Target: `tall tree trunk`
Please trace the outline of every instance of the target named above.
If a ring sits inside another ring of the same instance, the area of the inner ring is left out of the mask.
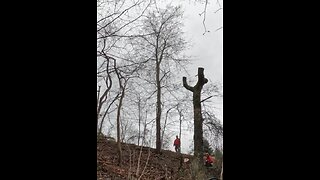
[[[110,90],[112,86],[112,81],[109,70],[109,58],[107,57],[106,56],[107,60],[107,68],[106,66],[107,77],[105,78],[104,79],[107,89],[102,93],[101,97],[99,97],[100,95],[100,87],[102,86],[99,86],[99,90],[97,106],[97,131],[99,126],[98,123],[99,117],[101,109],[103,105],[106,101],[107,99],[107,95]],[[114,63],[114,67],[115,69],[115,64],[117,63]],[[114,59],[113,59],[114,61],[116,60]]]
[[[139,95],[138,102],[138,116],[139,124],[138,131],[139,129],[138,133],[139,131],[138,138],[138,147],[140,144],[140,139],[141,133],[139,132],[141,132],[140,128],[141,122],[141,99]]]
[[[181,129],[182,119],[182,115],[180,111],[179,113],[179,119],[180,123],[179,128],[179,134],[180,142],[180,146],[179,153],[181,153],[181,143],[182,145],[181,141],[182,137],[181,139]]]
[[[203,128],[202,126],[203,120],[201,112],[201,91],[203,87],[203,85],[207,83],[208,81],[204,76],[204,68],[199,67],[198,70],[198,80],[197,84],[193,87],[189,86],[187,83],[186,77],[183,77],[183,86],[188,90],[192,92],[193,92],[193,98],[194,118],[194,155],[197,159],[199,167],[203,167]],[[203,168],[200,168],[200,171],[203,171]]]
[[[161,134],[160,136],[161,128],[161,92],[160,75],[160,63],[158,62],[156,62],[156,76],[157,94],[156,112],[156,153],[158,153],[159,154],[161,150]]]
[[[121,168],[122,160],[122,152],[121,148],[120,131],[120,116],[122,105],[123,99],[125,95],[126,84],[127,84],[128,79],[123,78],[120,74],[115,67],[115,71],[118,77],[120,90],[121,90],[121,95],[119,101],[119,103],[117,111],[117,140],[118,158],[118,164]],[[121,83],[121,81],[122,77],[124,80],[124,84]]]
[[[202,121],[201,108],[200,97],[200,93],[199,89],[195,89],[195,90],[193,93],[194,119],[194,155],[197,157],[202,161],[203,153],[203,130]]]
[[[168,115],[170,112],[175,106],[170,108],[169,108],[166,113],[165,119],[163,127],[161,134],[161,147],[163,147],[163,141],[166,128],[167,125]]]
[[[97,131],[99,127],[99,122],[98,124],[99,120],[99,117],[102,106],[104,102],[103,99],[104,97],[106,96],[102,97],[104,96],[101,96],[98,103],[97,110]]]
[[[118,156],[118,165],[121,166],[122,158],[121,144],[120,135],[120,116],[122,104],[123,99],[124,95],[124,90],[123,88],[122,92],[119,102],[118,108],[117,111],[117,140]]]
[[[98,122],[99,116],[98,108],[100,95],[100,90],[101,86],[100,85],[98,89],[97,102],[97,131],[99,126]],[[98,132],[98,134],[102,132],[99,131]]]
[[[179,124],[180,122],[179,127],[179,131],[180,145],[179,154],[180,152],[180,165],[179,169],[182,167],[183,163],[183,157],[181,151],[181,143],[182,145],[181,141],[182,137],[181,139],[181,132],[182,118],[182,114],[181,109],[180,111],[178,107],[179,117]]]
[[[141,146],[142,144],[142,146],[146,144],[146,140],[147,128],[147,121],[148,115],[148,111],[146,108],[146,113],[144,121],[144,125],[143,136]]]
[[[106,111],[105,111],[103,116],[100,122],[99,134],[102,133],[102,129],[105,118],[109,111],[109,110],[114,102],[119,98],[120,94],[117,94],[112,101],[108,106],[106,109]]]
[[[123,88],[122,86],[122,90],[120,98],[118,107],[117,112],[117,140],[118,156],[119,156],[118,161],[119,166],[121,166],[122,158],[121,142],[120,137],[120,116],[121,110],[123,99],[125,95],[125,84]]]

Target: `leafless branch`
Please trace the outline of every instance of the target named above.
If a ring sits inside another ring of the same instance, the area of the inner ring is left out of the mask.
[[[125,24],[119,28],[117,28],[119,29],[115,31],[110,34],[111,35],[115,34],[128,25],[134,22],[140,18],[141,16],[142,18],[142,16],[145,12],[151,3],[153,1],[150,0],[149,3],[144,9],[141,14],[132,20]]]
[[[112,23],[119,18],[126,12],[137,5],[139,3],[136,3],[131,6],[122,11],[119,15],[112,20],[106,24],[100,27],[97,31],[98,32],[108,26]],[[109,16],[106,17],[101,19],[96,23],[102,22],[101,21],[106,19],[107,17],[111,17]]]
[[[221,10],[223,9],[221,8],[220,8],[213,13],[216,13]]]
[[[206,32],[208,32],[206,28],[205,22],[206,18],[206,14],[208,2],[208,0],[205,0],[204,11],[199,14],[201,17],[203,13],[203,15],[204,15],[202,23],[203,23],[204,31],[203,35],[205,35]]]
[[[216,31],[217,31],[223,28],[224,27],[221,27],[215,30]]]
[[[98,39],[103,39],[109,37],[114,37],[129,38],[143,38],[147,36],[154,35],[154,33],[151,33],[147,34],[134,34],[130,35],[120,34],[122,35],[116,34],[110,34],[103,36],[98,37],[97,39],[100,40]]]
[[[203,102],[213,97],[214,96],[210,96],[206,98],[201,101],[202,102]]]
[[[219,0],[216,1],[216,2],[219,6],[221,9],[221,4]]]
[[[187,78],[185,77],[183,77],[183,86],[187,89],[192,92],[194,91],[194,87],[189,86],[187,83]]]
[[[119,98],[120,94],[117,94],[109,104],[105,111],[104,115],[103,116],[100,123],[100,127],[99,132],[102,132],[103,123],[105,118],[108,113],[110,113],[110,111],[109,111],[111,107],[118,98]]]

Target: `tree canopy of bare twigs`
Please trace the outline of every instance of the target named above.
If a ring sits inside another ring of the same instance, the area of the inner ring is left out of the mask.
[[[144,72],[146,75],[141,77],[150,84],[154,85],[156,97],[156,148],[158,153],[160,153],[161,147],[161,123],[163,103],[162,100],[163,89],[169,87],[172,82],[168,81],[174,76],[177,69],[183,68],[188,61],[187,58],[183,57],[182,53],[186,48],[187,42],[183,39],[182,24],[181,20],[183,13],[180,6],[176,7],[168,6],[164,9],[158,8],[155,10],[149,12],[143,23],[142,34],[149,34],[148,36],[144,36],[133,42],[134,46],[136,47],[140,57],[145,58],[147,67]]]
[[[186,102],[191,100],[182,90],[180,72],[185,70],[190,60],[184,53],[188,46],[188,42],[184,39],[183,24],[183,11],[181,6],[169,6],[161,9],[154,0],[97,0],[97,7],[98,11],[97,18],[97,131],[101,133],[104,129],[109,135],[111,131],[116,130],[117,140],[120,147],[120,142],[134,142],[138,144],[151,146],[155,144],[158,152],[163,148],[168,147],[170,143],[170,137],[177,135],[170,132],[175,123],[180,123],[178,127],[181,137],[182,123],[190,120],[192,106]],[[203,111],[205,132],[210,132],[215,139],[212,143],[219,144],[222,138],[223,131],[219,120],[211,109],[210,101],[222,95],[217,92],[220,87],[208,84],[211,88],[203,88],[201,103],[206,107]],[[156,134],[155,142],[150,138]],[[121,154],[119,150],[120,160],[121,162]]]

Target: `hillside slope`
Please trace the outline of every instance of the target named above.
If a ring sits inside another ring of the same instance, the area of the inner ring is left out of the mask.
[[[187,180],[191,179],[191,168],[190,160],[192,157],[193,156],[184,154],[180,155],[174,152],[166,150],[162,150],[162,154],[156,154],[155,149],[147,147],[142,147],[132,144],[126,144],[122,143],[122,167],[118,166],[117,146],[116,142],[104,139],[100,139],[97,143],[97,179],[100,180],[135,179],[139,179],[144,180],[150,179],[155,180],[175,179],[173,180],[182,179]],[[212,177],[214,174],[219,175],[212,169],[207,169],[207,174]],[[181,168],[179,170],[181,156],[183,161]]]

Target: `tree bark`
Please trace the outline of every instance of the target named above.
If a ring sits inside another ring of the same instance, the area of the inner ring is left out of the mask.
[[[182,137],[181,139],[181,129],[182,125],[181,127],[182,123],[182,114],[181,110],[178,109],[180,108],[177,108],[179,113],[179,124],[180,122],[179,127],[179,131],[180,145],[179,154],[180,152],[180,164],[179,169],[182,168],[183,164],[183,157],[181,151],[181,143],[182,145],[181,141]]]
[[[140,144],[140,139],[141,133],[139,132],[141,132],[140,128],[141,122],[141,99],[139,95],[138,100],[138,113],[139,127],[138,126],[139,130],[138,133],[139,131],[138,138],[138,147]]]
[[[107,75],[108,76],[104,79],[106,84],[107,89],[102,93],[101,97],[99,97],[100,95],[100,87],[99,85],[99,90],[97,106],[97,129],[98,131],[99,123],[98,125],[99,119],[99,117],[101,109],[103,105],[106,101],[107,99],[107,95],[110,90],[112,86],[112,79],[109,71],[109,67],[110,59],[114,60],[114,68],[116,68],[116,64],[115,62],[116,60],[107,56],[106,57],[107,65],[106,69]]]
[[[183,77],[183,86],[188,90],[192,92],[193,92],[193,98],[194,118],[194,155],[197,159],[199,164],[199,168],[203,166],[203,128],[202,126],[203,120],[201,112],[201,91],[203,87],[208,81],[204,76],[204,68],[199,67],[198,70],[198,80],[197,84],[193,87],[192,87],[187,84],[186,77]]]
[[[99,134],[102,133],[102,129],[105,118],[109,111],[109,110],[114,102],[119,98],[120,94],[117,94],[114,98],[111,103],[109,103],[108,107],[106,109],[106,111],[105,111],[103,116],[100,122]]]
[[[159,154],[161,150],[161,116],[161,93],[160,70],[160,63],[158,62],[156,62],[156,77],[157,91],[156,114],[156,153],[158,153]]]
[[[118,164],[121,168],[122,156],[121,146],[120,133],[120,115],[121,111],[122,103],[124,96],[125,89],[123,87],[122,91],[117,111],[117,140],[118,156]]]
[[[117,111],[117,142],[118,160],[118,164],[121,168],[122,162],[122,153],[121,146],[120,133],[121,135],[120,128],[120,116],[121,110],[123,99],[125,95],[126,84],[127,84],[128,79],[123,78],[119,73],[117,70],[115,71],[118,77],[120,90],[121,90],[121,97],[120,95],[119,103]],[[124,84],[122,85],[121,81],[122,77],[124,80]]]
[[[100,90],[101,86],[99,86],[97,98],[97,106],[98,108],[100,95]],[[97,129],[98,131],[99,123],[98,125],[99,113],[97,108],[97,122],[96,121],[97,125]],[[98,134],[101,133],[99,129]]]

